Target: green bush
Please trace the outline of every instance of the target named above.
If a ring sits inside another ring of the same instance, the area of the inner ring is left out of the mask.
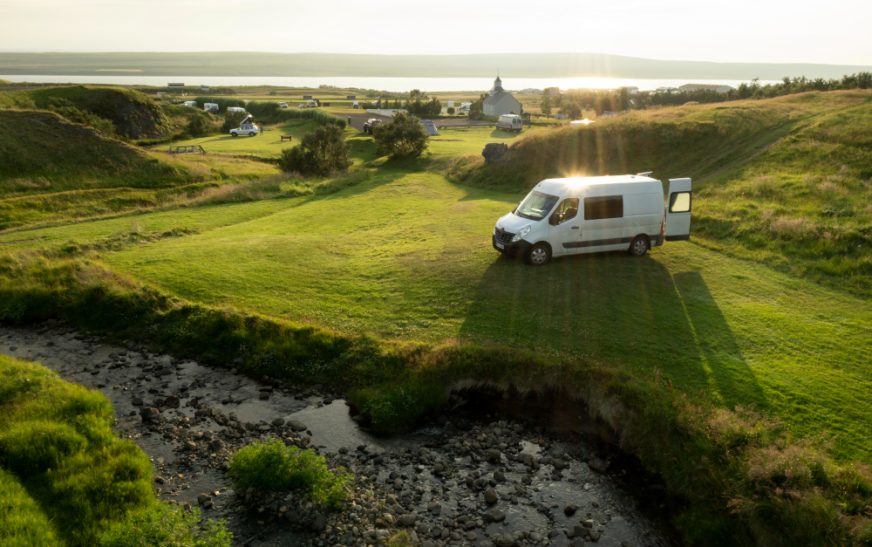
[[[100,537],[100,545],[106,547],[150,547],[155,546],[178,547],[229,547],[232,543],[233,535],[227,530],[224,522],[210,519],[201,524],[201,517],[198,508],[188,511],[176,505],[165,503],[157,503],[147,509],[131,513],[127,519],[112,526]]]
[[[332,173],[345,170],[350,164],[348,157],[348,149],[344,139],[343,131],[338,125],[331,124],[320,127],[313,132],[304,136],[300,144],[296,147],[284,150],[279,161],[280,167],[285,171],[299,173],[303,175],[313,175],[326,176]]]
[[[247,115],[246,113],[238,112],[227,112],[224,117],[224,121],[221,128],[222,132],[226,133],[233,129],[239,127],[242,121]]]
[[[428,136],[423,129],[418,118],[401,113],[398,113],[389,123],[376,126],[373,130],[373,135],[377,150],[380,155],[387,155],[393,158],[418,157],[427,147]]]
[[[241,491],[250,488],[264,492],[284,492],[299,491],[321,506],[330,509],[338,509],[346,497],[346,487],[350,477],[342,472],[336,473],[329,469],[324,458],[311,450],[286,445],[280,440],[274,438],[264,442],[257,442],[242,448],[232,457],[228,473],[233,481],[236,490]]]

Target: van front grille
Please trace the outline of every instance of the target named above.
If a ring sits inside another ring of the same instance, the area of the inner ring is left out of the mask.
[[[505,231],[501,229],[497,228],[495,231],[495,237],[497,241],[505,245],[511,244],[513,238],[515,234]]]

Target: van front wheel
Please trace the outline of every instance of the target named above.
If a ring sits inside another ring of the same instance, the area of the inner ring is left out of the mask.
[[[647,252],[650,246],[649,241],[647,237],[643,235],[639,235],[633,239],[630,245],[629,249],[629,253],[633,256],[639,257],[644,256]]]
[[[526,258],[527,263],[536,266],[546,265],[551,259],[551,251],[547,244],[542,243],[538,243],[532,246],[531,246],[527,253]]]

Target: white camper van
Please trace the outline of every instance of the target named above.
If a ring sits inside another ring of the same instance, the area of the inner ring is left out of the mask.
[[[211,112],[219,112],[219,104],[215,103],[204,103],[203,107],[204,111]]]
[[[226,109],[227,114],[228,113],[246,113],[246,109],[244,107],[230,106]]]
[[[522,256],[529,264],[544,265],[554,257],[604,251],[627,251],[634,256],[642,256],[653,246],[662,245],[664,241],[689,240],[692,200],[692,182],[690,178],[669,179],[668,198],[664,201],[663,183],[640,173],[633,175],[546,179],[537,184],[515,209],[498,220],[493,231],[492,244],[496,250],[509,256]]]
[[[520,132],[523,127],[523,121],[522,117],[516,114],[503,114],[505,115],[500,115],[496,124],[496,129],[506,131]]]

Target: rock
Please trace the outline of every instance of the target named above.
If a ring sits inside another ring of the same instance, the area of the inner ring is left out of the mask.
[[[217,452],[223,449],[225,445],[223,441],[219,438],[215,438],[210,441],[208,445],[209,449],[213,452]]]
[[[140,410],[140,415],[144,423],[155,423],[160,421],[160,410],[154,407],[147,407]]]
[[[428,505],[428,512],[434,515],[440,515],[442,510],[442,505],[436,502],[433,502]]]
[[[205,508],[210,508],[213,504],[211,496],[205,493],[198,494],[197,500],[199,505]]]
[[[324,514],[318,513],[312,519],[309,524],[310,528],[316,532],[324,532],[327,527],[327,518]]]
[[[297,420],[291,419],[286,421],[286,425],[293,431],[297,432],[306,430],[308,426]]]
[[[570,539],[577,538],[583,538],[586,534],[586,530],[583,526],[579,525],[575,525],[572,530],[567,533],[567,537]]]
[[[575,504],[570,504],[564,507],[564,514],[568,517],[569,517],[573,516],[576,512],[578,508]]]
[[[484,496],[485,500],[488,505],[493,505],[497,503],[499,499],[497,492],[491,487],[487,487],[484,492]]]
[[[499,464],[501,461],[502,454],[499,450],[495,449],[488,449],[485,455],[486,461],[492,464]]]
[[[506,516],[504,512],[496,508],[491,508],[485,515],[486,519],[491,522],[501,522],[505,520]]]
[[[131,400],[131,405],[139,407],[143,406],[144,402],[142,398],[138,397],[133,397]]]
[[[496,471],[493,473],[493,477],[496,482],[505,482],[506,478],[504,473],[500,471]]]
[[[581,522],[582,526],[589,529],[593,528],[595,522],[591,519],[586,519]]]
[[[584,547],[585,543],[583,539],[581,538],[576,538],[571,542],[569,543],[570,547]]]
[[[600,458],[596,457],[591,459],[588,463],[589,468],[599,473],[605,473],[609,466],[609,462]]]
[[[591,529],[588,533],[588,536],[591,541],[596,542],[600,539],[601,535],[600,531],[599,531],[595,529]]]
[[[284,425],[284,419],[280,418],[277,418],[271,421],[272,425],[276,427],[280,427]]]
[[[180,407],[180,400],[177,396],[169,395],[162,401],[161,406],[166,409],[176,409]]]
[[[403,528],[410,528],[414,526],[417,520],[417,515],[414,513],[407,513],[399,517],[396,522],[397,526]]]

